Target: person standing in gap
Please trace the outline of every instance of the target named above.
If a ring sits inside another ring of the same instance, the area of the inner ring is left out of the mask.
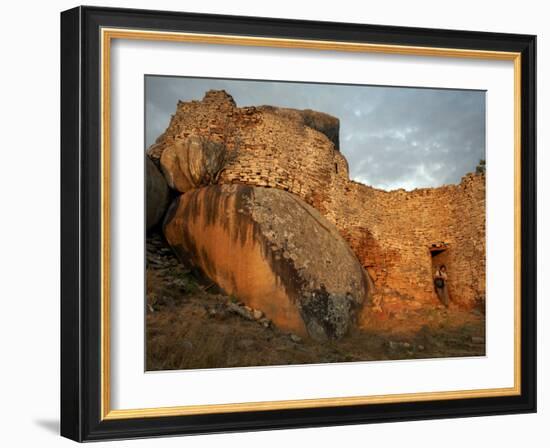
[[[440,265],[436,271],[434,275],[434,283],[436,291],[438,297],[442,303],[446,308],[449,306],[449,297],[447,283],[447,270],[445,265]]]

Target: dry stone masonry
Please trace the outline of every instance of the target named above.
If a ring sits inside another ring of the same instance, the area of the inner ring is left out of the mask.
[[[288,309],[288,319],[314,337],[339,337],[350,327],[363,303],[363,315],[387,317],[412,309],[440,306],[433,284],[433,272],[441,263],[447,266],[451,307],[470,309],[485,302],[485,174],[466,174],[460,184],[413,190],[382,191],[350,180],[348,163],[339,150],[339,120],[321,112],[276,108],[271,106],[237,107],[232,97],[224,91],[208,91],[202,101],[179,102],[168,128],[147,151],[148,156],[159,166],[172,189],[184,194],[177,198],[165,220],[168,241],[179,251],[189,252],[200,232],[207,238],[221,238],[218,233],[206,236],[206,221],[192,234],[190,227],[214,214],[219,232],[236,232],[227,222],[226,204],[219,209],[220,196],[264,198],[269,197],[273,208],[299,205],[300,215],[311,229],[330,228],[352,251],[353,258],[364,271],[364,286],[348,286],[349,299],[339,312],[346,308],[344,324],[332,331],[317,318],[308,320],[304,297],[289,292],[295,285],[274,266],[272,258],[280,246],[289,243],[284,227],[294,225],[284,221],[269,237],[248,208],[231,209],[232,219],[246,221],[246,233],[260,227],[262,236],[256,240],[258,256],[267,262],[272,280],[283,292],[280,310]],[[330,261],[323,275],[315,255],[321,260],[334,253],[320,245],[317,254],[310,254],[307,262],[315,264],[314,290],[326,289],[327,297],[342,297],[343,289],[330,289],[331,277],[339,276],[338,257]],[[208,261],[198,263],[210,277],[232,290],[220,277],[217,264],[208,265],[215,255],[206,249],[197,255]],[[274,315],[276,305],[259,307],[258,302],[270,299],[245,293],[252,305]],[[201,204],[195,217],[189,218],[189,204],[198,200]],[[187,215],[188,223],[179,220],[178,229],[174,228],[174,216]],[[299,271],[300,264],[289,258],[292,270]],[[335,298],[323,311],[340,306]],[[239,185],[238,189],[229,195],[227,185]],[[213,198],[216,206],[208,204],[208,197]],[[301,265],[306,274],[311,265]],[[355,272],[352,263],[346,266]],[[243,185],[255,188],[243,190]],[[268,188],[278,190],[268,194]]]

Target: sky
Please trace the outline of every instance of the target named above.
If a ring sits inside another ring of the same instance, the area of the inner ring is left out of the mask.
[[[201,100],[209,89],[222,89],[231,94],[239,107],[265,105],[322,111],[340,118],[340,150],[348,160],[351,179],[384,190],[424,188],[459,183],[463,175],[474,171],[480,159],[485,159],[485,91],[375,86],[236,80],[175,77],[146,76],[145,102],[146,148],[166,129],[179,101]]]

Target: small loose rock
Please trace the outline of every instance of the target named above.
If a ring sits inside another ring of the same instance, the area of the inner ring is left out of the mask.
[[[271,325],[271,321],[268,319],[264,317],[265,318],[260,319],[259,322],[264,328],[269,328]]]
[[[244,307],[242,307],[233,302],[229,302],[227,305],[227,309],[232,312],[248,320],[255,320],[254,317],[250,311],[249,311]]]
[[[290,334],[290,338],[293,342],[298,343],[300,343],[302,340],[303,339],[299,336],[295,334]]]

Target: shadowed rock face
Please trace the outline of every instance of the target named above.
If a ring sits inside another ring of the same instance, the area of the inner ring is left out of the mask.
[[[148,230],[155,226],[162,218],[168,206],[169,198],[169,192],[167,184],[164,178],[150,158],[146,156],[146,225]]]
[[[313,208],[292,194],[280,190],[237,185],[215,185],[191,191],[179,197],[172,206],[166,218],[164,228],[166,239],[182,260],[189,262],[229,294],[233,294],[253,308],[260,309],[281,328],[304,336],[308,334],[316,340],[335,339],[344,336],[352,325],[367,296],[367,281],[362,267],[335,228]]]

